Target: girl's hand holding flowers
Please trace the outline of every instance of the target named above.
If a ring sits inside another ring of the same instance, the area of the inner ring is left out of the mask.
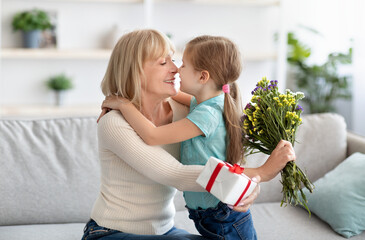
[[[285,167],[288,162],[293,161],[296,159],[295,151],[294,150],[291,143],[287,141],[283,140],[280,140],[280,141],[270,155],[267,161],[260,167],[261,175],[267,177],[262,181],[267,181],[272,179]]]
[[[245,135],[243,142],[247,154],[262,152],[269,155],[279,153],[279,151],[290,151],[286,155],[288,159],[283,159],[279,162],[273,162],[269,159],[262,167],[270,167],[278,169],[281,173],[283,189],[282,188],[283,196],[282,203],[291,204],[295,205],[299,204],[304,206],[310,214],[307,204],[306,197],[301,188],[303,184],[311,193],[314,187],[305,174],[294,162],[288,160],[295,160],[295,154],[292,148],[295,142],[295,135],[298,127],[302,122],[301,115],[303,108],[297,103],[300,99],[304,98],[304,94],[299,92],[294,93],[287,89],[284,95],[279,93],[277,85],[278,81],[269,81],[265,77],[257,83],[256,87],[252,92],[253,96],[250,103],[247,104],[244,111],[245,114],[242,119],[243,128]],[[300,192],[302,199],[299,197],[298,192]],[[285,161],[289,161],[284,167]]]

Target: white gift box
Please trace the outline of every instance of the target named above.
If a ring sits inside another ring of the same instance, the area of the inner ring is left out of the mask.
[[[210,157],[203,170],[196,181],[199,184],[221,201],[224,203],[236,206],[238,205],[240,201],[250,195],[258,183],[252,181],[249,177],[242,173],[243,168],[236,164],[233,166],[230,164],[220,160],[214,157]]]

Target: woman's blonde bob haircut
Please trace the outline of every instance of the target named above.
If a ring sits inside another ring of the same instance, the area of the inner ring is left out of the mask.
[[[174,53],[175,49],[173,45],[166,35],[156,30],[150,29],[145,29],[141,30],[136,30],[126,34],[121,37],[113,49],[105,75],[102,81],[101,86],[102,91],[105,96],[116,95],[121,96],[129,100],[139,108],[141,107],[141,83],[144,79],[143,64],[148,60],[154,60]]]

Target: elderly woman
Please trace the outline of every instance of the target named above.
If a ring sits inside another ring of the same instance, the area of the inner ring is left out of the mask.
[[[119,111],[111,111],[99,120],[98,129],[99,153],[101,168],[101,181],[100,192],[92,210],[91,219],[86,225],[83,239],[205,239],[200,236],[190,234],[185,231],[174,227],[174,220],[175,209],[173,203],[173,198],[177,189],[181,191],[206,191],[195,182],[203,167],[196,165],[183,165],[177,160],[179,156],[179,144],[173,144],[162,146],[150,146],[145,144],[123,117]],[[173,101],[170,97],[176,95],[175,76],[178,70],[171,57],[174,49],[168,38],[163,34],[155,30],[146,30],[134,31],[123,36],[116,45],[112,53],[105,77],[102,82],[102,90],[105,96],[114,95],[121,96],[129,100],[140,110],[142,114],[157,126],[164,125],[185,117],[188,112],[185,106]],[[246,169],[245,172],[248,176],[267,181],[277,175],[287,162],[295,159],[295,154],[291,144],[282,140],[264,165],[255,169]],[[233,209],[237,211],[247,211],[257,196],[259,189],[257,188],[249,197],[242,201],[241,205]]]

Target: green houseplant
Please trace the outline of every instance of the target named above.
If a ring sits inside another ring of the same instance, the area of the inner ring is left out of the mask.
[[[73,86],[72,79],[68,77],[64,74],[58,74],[60,75],[56,75],[49,78],[46,83],[49,89],[53,90],[55,93],[55,101],[57,106],[61,106],[63,102],[63,96],[65,91],[73,88]]]
[[[46,12],[42,10],[36,9],[32,9],[32,10],[20,12],[14,15],[12,23],[13,30],[16,31],[20,30],[23,34],[23,42],[25,47],[30,48],[39,48],[41,30],[42,31],[53,27],[51,23],[50,18]]]
[[[298,39],[293,32],[288,32],[288,53],[287,60],[293,68],[295,78],[295,82],[298,88],[305,93],[306,97],[302,100],[308,105],[310,113],[318,113],[335,111],[334,100],[342,98],[343,99],[348,99],[352,97],[349,88],[349,76],[340,76],[338,72],[338,67],[342,64],[350,64],[352,61],[352,48],[349,48],[348,52],[344,54],[342,53],[330,53],[327,58],[327,61],[320,65],[311,65],[307,63],[307,59],[311,56],[311,49],[301,42]]]

